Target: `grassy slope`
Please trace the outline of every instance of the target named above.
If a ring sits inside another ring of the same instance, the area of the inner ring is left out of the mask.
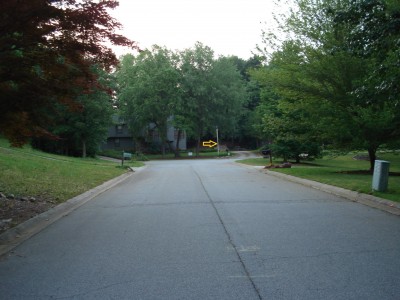
[[[0,192],[22,196],[29,196],[44,197],[58,202],[62,202],[68,199],[84,192],[106,181],[124,173],[126,170],[118,167],[116,163],[94,159],[89,159],[74,158],[49,154],[34,150],[29,147],[25,147],[21,149],[15,148],[10,148],[7,141],[0,138]],[[135,163],[128,163],[132,166]]]
[[[388,191],[384,193],[376,192],[371,193],[372,175],[343,174],[342,171],[367,170],[369,167],[369,162],[365,161],[357,161],[351,158],[355,155],[354,153],[349,155],[332,158],[319,159],[309,164],[294,165],[291,169],[271,169],[275,171],[316,181],[364,193],[372,194],[383,198],[395,201],[400,201],[400,177],[389,176],[389,187]],[[378,153],[380,159],[388,160],[390,163],[390,171],[395,172],[400,172],[400,155],[391,153]],[[260,158],[258,159],[251,159],[240,161],[242,163],[260,166],[270,164],[267,159]]]

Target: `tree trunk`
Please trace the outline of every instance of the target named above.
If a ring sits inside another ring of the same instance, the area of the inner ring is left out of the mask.
[[[199,136],[197,139],[196,152],[196,156],[199,156],[200,150],[201,141],[201,137]]]
[[[369,159],[370,163],[370,172],[372,173],[374,170],[375,163],[376,157],[376,153],[377,149],[373,147],[369,147],[371,148],[368,148]]]
[[[177,137],[175,149],[174,152],[175,150],[175,158],[181,157],[180,156],[180,151],[179,147],[181,134],[181,130],[179,128],[177,132]]]
[[[157,125],[160,136],[161,143],[162,157],[164,157],[166,153],[167,135],[167,129],[159,126],[158,127]]]
[[[165,140],[161,142],[162,157],[164,158],[166,153],[165,149],[165,145],[166,141]]]
[[[82,157],[85,158],[86,158],[87,154],[86,144],[86,140],[84,138],[82,141]]]

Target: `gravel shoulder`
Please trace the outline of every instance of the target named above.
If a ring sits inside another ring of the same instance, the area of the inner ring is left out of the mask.
[[[56,202],[54,202],[49,199],[40,198],[34,197],[16,197],[13,195],[5,195],[0,192],[0,234],[15,226],[28,220],[56,206]]]

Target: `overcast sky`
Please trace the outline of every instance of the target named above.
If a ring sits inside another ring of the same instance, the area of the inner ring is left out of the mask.
[[[245,59],[251,57],[257,45],[261,43],[261,31],[266,28],[266,23],[272,23],[272,11],[274,6],[271,0],[141,0],[119,0],[120,6],[111,13],[124,27],[123,34],[127,37],[138,42],[141,48],[149,48],[155,44],[166,47],[172,50],[182,50],[193,47],[197,40],[212,48],[217,55],[235,55]],[[117,55],[123,54],[126,50],[117,49]]]

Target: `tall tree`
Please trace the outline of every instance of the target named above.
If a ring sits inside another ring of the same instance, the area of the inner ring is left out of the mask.
[[[240,119],[238,125],[238,142],[246,147],[258,147],[260,142],[263,138],[262,130],[258,131],[259,130],[254,128],[261,124],[261,116],[256,109],[260,103],[260,88],[259,83],[250,76],[251,70],[261,67],[262,58],[256,55],[255,55],[247,60],[244,60],[234,56],[229,58],[235,65],[240,73],[246,85],[247,100],[243,105]]]
[[[212,49],[197,42],[193,49],[187,49],[181,53],[182,90],[183,93],[182,98],[183,103],[181,107],[185,107],[184,114],[184,118],[189,124],[190,128],[196,139],[196,155],[199,155],[201,139],[208,129],[217,125],[212,123],[215,119],[213,115],[217,112],[214,109],[216,102],[214,90],[212,86],[213,82],[212,72],[214,61]]]
[[[241,109],[246,100],[246,95],[244,82],[235,66],[230,59],[222,58],[215,60],[212,49],[200,43],[196,43],[194,47],[186,50],[181,53],[181,60],[180,67],[182,74],[182,102],[181,107],[185,108],[182,112],[183,116],[187,123],[197,142],[196,151],[196,155],[199,154],[201,139],[207,132],[214,132],[216,126],[228,133],[233,133],[236,131]]]
[[[367,149],[370,155],[371,169],[373,169],[376,152],[379,146],[399,136],[398,129],[399,125],[397,109],[387,99],[372,97],[358,93],[371,72],[374,64],[374,58],[357,56],[350,51],[352,28],[349,23],[338,24],[332,11],[340,11],[347,10],[354,1],[340,1],[294,0],[297,5],[285,22],[285,31],[291,34],[285,42],[280,44],[280,50],[270,54],[270,63],[273,67],[264,78],[270,82],[279,96],[292,102],[291,106],[287,106],[289,110],[295,107],[307,106],[310,113],[310,117],[323,131],[321,138],[339,147],[350,149]]]
[[[354,1],[344,9],[330,11],[334,16],[334,23],[336,28],[349,27],[348,42],[343,49],[349,52],[355,57],[361,58],[369,62],[369,71],[360,83],[358,88],[353,92],[360,101],[369,103],[370,111],[364,109],[363,113],[372,117],[371,125],[376,133],[370,134],[378,136],[377,146],[382,143],[389,144],[400,142],[400,74],[399,70],[400,60],[400,2],[393,0],[373,0],[369,1]],[[375,111],[382,111],[379,118],[373,118]]]
[[[90,90],[91,86],[96,85],[97,77],[90,69],[91,63],[97,63],[106,68],[116,64],[117,60],[111,49],[105,45],[107,41],[117,45],[135,46],[132,42],[115,32],[121,25],[110,16],[108,10],[115,8],[119,2],[115,0],[84,1],[72,0],[37,0],[25,1],[12,0],[0,2],[0,109],[2,113],[0,120],[0,133],[4,134],[14,145],[20,145],[27,142],[31,136],[52,135],[46,129],[51,121],[51,116],[55,108],[60,104],[66,105],[72,108],[78,104],[74,101],[82,89]]]
[[[165,154],[165,150],[167,143],[167,128],[175,112],[174,109],[180,95],[179,84],[180,78],[180,74],[177,68],[177,56],[172,52],[162,47],[155,46],[150,50],[142,51],[136,58],[131,55],[125,56],[122,60],[120,69],[118,75],[120,87],[119,102],[130,125],[131,131],[135,133],[141,132],[148,124],[153,124],[160,137],[162,153]]]
[[[212,123],[217,125],[221,133],[221,137],[232,138],[238,137],[240,133],[240,122],[247,112],[245,106],[248,102],[248,96],[246,88],[246,83],[236,66],[232,61],[230,57],[221,57],[216,60],[212,71],[214,79],[213,79],[216,101],[214,109],[216,113]]]
[[[200,143],[204,135],[215,130],[216,125],[225,136],[232,136],[237,132],[238,124],[244,104],[247,100],[247,96],[244,81],[232,60],[228,58],[222,57],[214,59],[214,51],[198,42],[193,48],[185,50],[177,54],[159,46],[155,46],[150,50],[143,51],[139,56],[127,55],[123,57],[120,68],[117,73],[120,92],[118,97],[120,106],[124,113],[133,134],[138,136],[150,123],[154,125],[161,139],[163,148],[166,144],[166,135],[167,125],[174,125],[179,134],[185,131],[187,135],[195,137],[197,141],[196,154],[199,155]]]
[[[292,95],[284,96],[283,93],[277,94],[275,84],[271,79],[276,76],[277,68],[271,60],[270,65],[259,69],[252,72],[253,77],[262,83],[261,101],[256,111],[259,115],[259,122],[254,125],[256,130],[263,132],[262,136],[268,140],[268,147],[272,151],[274,156],[281,157],[286,161],[289,159],[295,159],[298,163],[302,157],[301,154],[308,154],[306,158],[314,158],[319,156],[321,151],[321,132],[319,127],[312,118],[314,110],[307,101],[303,101],[300,96],[296,97]],[[286,74],[279,74],[283,76]]]
[[[108,128],[112,121],[114,98],[114,91],[116,87],[114,76],[94,65],[92,68],[93,72],[97,74],[98,80],[101,86],[94,86],[91,90],[86,93],[81,93],[74,101],[76,104],[76,108],[72,110],[68,107],[63,105],[58,105],[57,109],[53,117],[54,121],[52,125],[46,128],[50,133],[58,137],[55,141],[44,138],[34,138],[32,142],[33,146],[46,151],[60,153],[66,155],[94,156],[98,150],[102,142],[106,139]],[[105,87],[109,88],[106,91]]]
[[[395,98],[399,99],[400,89],[400,72],[398,72],[398,66],[400,63],[400,49],[399,45],[400,33],[400,2],[395,0],[366,0],[362,1],[353,1],[349,6],[339,10],[332,10],[331,12],[334,16],[334,23],[337,29],[347,25],[350,30],[348,37],[348,44],[346,44],[346,50],[351,52],[355,56],[366,58],[372,58],[373,67],[369,76],[366,80],[362,90],[371,90],[375,93],[373,97],[383,95],[387,98]]]

